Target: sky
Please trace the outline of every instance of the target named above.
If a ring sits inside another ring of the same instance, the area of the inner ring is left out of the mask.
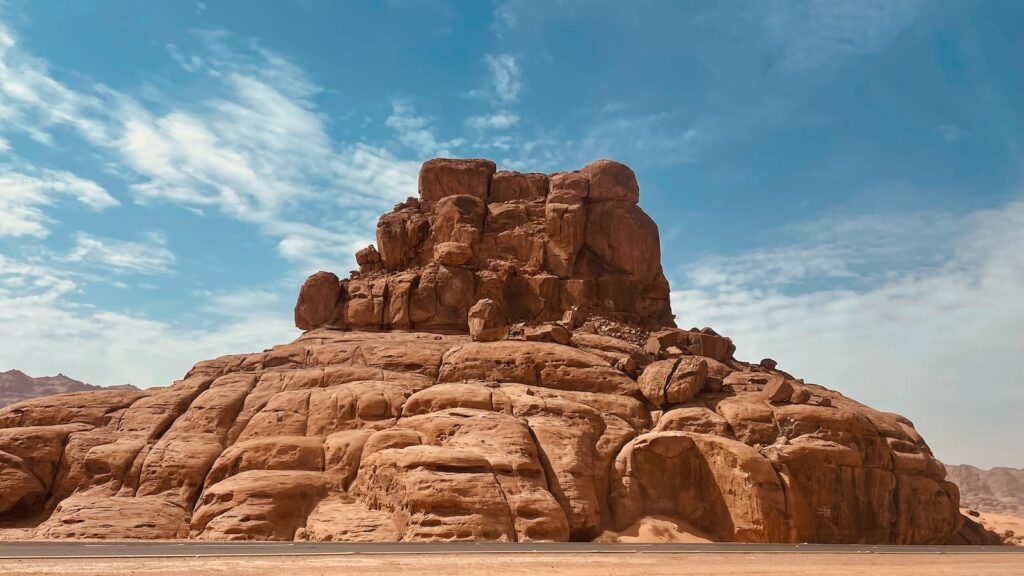
[[[321,268],[344,275],[355,267],[352,252],[373,242],[376,217],[415,192],[419,164],[436,156],[492,158],[504,169],[550,172],[577,168],[596,158],[614,158],[633,166],[641,186],[641,205],[660,225],[664,266],[680,326],[710,326],[734,339],[741,359],[775,358],[786,371],[913,420],[942,461],[1024,467],[1024,175],[1024,4],[1016,0],[646,1],[261,1],[100,2],[0,0],[0,370],[16,368],[37,376],[61,372],[95,384],[168,385],[199,359],[263,349],[298,336],[290,314],[301,280]]]

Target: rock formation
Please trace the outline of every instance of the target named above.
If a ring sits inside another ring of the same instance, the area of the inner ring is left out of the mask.
[[[0,407],[32,398],[65,393],[107,389],[136,389],[130,385],[123,385],[111,387],[103,387],[82,382],[61,374],[55,376],[31,377],[19,370],[12,369],[0,373]]]
[[[658,228],[638,205],[639,188],[633,171],[620,163],[599,160],[576,172],[550,175],[497,171],[489,160],[435,160],[425,162],[419,177],[420,198],[410,198],[379,219],[376,244],[356,254],[360,270],[344,281],[325,271],[312,276],[302,287],[295,313],[296,325],[303,330],[324,326],[366,330],[468,331],[468,311],[478,300],[489,299],[508,324],[556,321],[574,306],[609,319],[647,327],[672,326],[668,283],[661,270]]]
[[[0,410],[0,521],[32,526],[32,535],[47,538],[166,538],[377,541],[396,540],[590,540],[652,517],[673,518],[716,540],[759,542],[944,543],[963,526],[956,488],[908,419],[864,406],[834,391],[796,379],[769,360],[751,364],[737,359],[732,341],[708,328],[685,330],[674,327],[655,223],[638,207],[639,191],[634,173],[621,163],[599,160],[576,172],[547,175],[498,172],[485,160],[431,160],[421,169],[419,196],[397,206],[377,223],[377,244],[356,254],[360,269],[345,279],[320,271],[301,286],[294,317],[304,335],[267,351],[200,362],[170,387],[156,391],[97,391],[31,400]]]
[[[984,512],[991,512],[1024,518],[1024,469],[997,467],[987,470],[968,465],[947,465],[948,478],[959,487],[962,505]]]

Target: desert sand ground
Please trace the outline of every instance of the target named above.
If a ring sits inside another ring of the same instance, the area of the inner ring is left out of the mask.
[[[980,512],[980,516],[975,518],[985,527],[1001,535],[1008,531],[1014,534],[1008,543],[1019,546],[1024,546],[1024,519],[1009,515],[990,512]]]
[[[561,554],[432,554],[288,557],[177,558],[78,560],[0,560],[0,574],[11,576],[69,575],[78,576],[164,576],[178,574],[193,576],[350,575],[370,576],[400,574],[405,576],[470,575],[555,575],[590,576],[602,574],[656,576],[660,575],[737,576],[781,575],[790,576],[864,576],[868,574],[875,576],[1024,576],[1024,555],[1014,554],[721,554],[714,553],[698,554],[586,554],[565,553]]]

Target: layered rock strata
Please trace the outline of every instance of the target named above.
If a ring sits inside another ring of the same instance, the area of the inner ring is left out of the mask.
[[[323,271],[305,281],[295,308],[296,324],[307,331],[295,341],[263,352],[201,361],[171,387],[153,391],[100,391],[31,400],[0,410],[0,520],[45,538],[170,538],[347,541],[441,540],[586,541],[653,516],[667,516],[722,541],[930,544],[964,539],[957,490],[909,419],[866,407],[834,391],[796,379],[769,360],[751,364],[737,359],[732,341],[708,329],[675,329],[660,264],[657,228],[638,206],[639,191],[632,171],[620,164],[600,160],[577,172],[550,175],[498,172],[490,161],[434,160],[423,165],[419,194],[380,219],[377,245],[357,254],[361,270],[345,280]]]
[[[544,174],[498,171],[491,160],[434,160],[424,163],[419,180],[420,195],[396,206],[392,212],[382,215],[377,226],[377,243],[356,254],[360,270],[342,281],[326,271],[310,278],[302,289],[294,317],[301,330],[327,326],[366,330],[466,331],[468,310],[480,299],[490,299],[510,323],[555,321],[574,306],[613,320],[654,327],[673,325],[669,302],[669,286],[661,268],[658,226],[639,206],[639,188],[634,173],[626,165],[606,160],[595,161],[577,172]]]

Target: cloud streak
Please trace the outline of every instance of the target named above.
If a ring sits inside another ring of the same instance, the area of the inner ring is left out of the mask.
[[[52,128],[69,127],[99,153],[108,156],[139,202],[167,202],[192,209],[213,208],[234,219],[254,225],[263,234],[279,241],[279,253],[305,273],[325,264],[340,269],[351,266],[351,253],[338,250],[363,241],[365,222],[414,189],[418,163],[399,159],[383,147],[337,142],[328,134],[326,121],[312,100],[320,90],[304,73],[281,56],[250,42],[242,42],[222,33],[199,33],[205,56],[186,58],[175,48],[170,55],[202,75],[211,95],[199,100],[175,101],[172,91],[164,95],[160,113],[154,113],[130,94],[101,87],[71,88],[50,77],[45,62],[19,51],[13,34],[0,25],[0,95],[3,99],[0,131],[21,132],[45,144],[53,144]],[[81,200],[93,206],[109,201],[83,180],[73,184],[61,174],[64,181],[22,182],[22,189],[33,188],[9,204],[19,209],[25,225],[1,224],[8,233],[44,235],[46,219],[39,210],[49,197],[38,190],[78,190]],[[442,144],[430,153],[445,151]]]
[[[833,64],[845,57],[864,55],[882,48],[914,19],[919,4],[917,0],[776,0],[756,5],[762,14],[765,27],[770,37],[781,48],[781,65],[789,71],[810,70]]]
[[[74,247],[61,259],[68,262],[120,272],[150,275],[168,273],[176,260],[175,256],[166,246],[166,238],[160,233],[150,233],[144,242],[117,240],[97,237],[87,233],[81,232],[76,234]]]
[[[27,174],[9,165],[0,165],[0,236],[45,238],[50,233],[49,226],[55,221],[44,212],[44,208],[54,205],[62,198],[70,198],[92,210],[99,211],[119,205],[118,201],[97,183],[65,171],[43,170],[35,174]]]
[[[924,435],[943,450],[937,456],[951,462],[970,462],[980,465],[1024,465],[1015,439],[1003,432],[1015,427],[1024,398],[1015,361],[1024,347],[1020,326],[1024,325],[1024,303],[1018,290],[1024,285],[1024,200],[993,210],[980,210],[960,218],[948,217],[944,230],[954,230],[947,255],[939,265],[896,267],[886,274],[865,274],[851,255],[860,253],[856,244],[847,251],[835,251],[859,231],[869,240],[873,230],[894,224],[890,216],[854,219],[860,223],[838,231],[830,242],[824,232],[828,221],[811,225],[805,246],[758,250],[729,259],[704,260],[675,282],[672,305],[681,325],[709,325],[735,338],[740,356],[756,360],[770,354],[786,369],[799,370],[798,375],[838,390],[880,409],[899,409],[918,424]],[[866,279],[839,287],[809,282],[839,275],[853,275]],[[971,415],[972,435],[960,434],[967,413]],[[862,242],[868,253],[880,254],[876,241]],[[989,439],[985,451],[979,453],[975,443],[980,436]],[[921,221],[944,221],[933,214]],[[913,228],[904,237],[917,237]]]
[[[514,104],[518,99],[522,86],[521,71],[516,57],[510,54],[500,54],[498,55],[486,55],[484,60],[489,69],[494,95],[498,102],[504,105]]]

